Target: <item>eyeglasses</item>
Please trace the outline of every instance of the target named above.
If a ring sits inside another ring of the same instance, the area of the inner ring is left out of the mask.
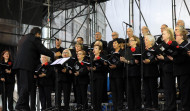
[[[110,35],[113,36],[117,36],[115,35]]]
[[[129,40],[129,42],[136,41],[134,40]]]
[[[83,53],[77,53],[77,55],[83,55]]]
[[[68,54],[68,52],[63,52],[63,54]]]

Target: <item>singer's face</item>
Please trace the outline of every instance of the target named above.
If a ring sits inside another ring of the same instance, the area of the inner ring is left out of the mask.
[[[62,57],[65,58],[69,57],[69,52],[66,50],[64,50],[62,54]]]
[[[165,30],[163,32],[162,38],[164,41],[169,39],[170,35],[171,34],[167,34],[169,33]]]
[[[116,49],[120,48],[120,44],[116,41],[114,41],[113,44],[113,48]]]
[[[144,39],[145,45],[146,47],[150,45],[151,43],[151,42],[148,37],[145,36]]]
[[[93,52],[95,56],[96,55],[99,54],[101,50],[100,51],[99,46],[94,46]]]
[[[41,61],[43,65],[44,63],[48,62],[48,60],[46,56],[45,55],[41,55]]]
[[[183,37],[184,36],[180,35],[180,33],[176,33],[176,42],[178,42],[179,43],[182,39],[183,41]]]
[[[144,28],[143,26],[141,30],[143,35],[147,34],[148,33],[148,29],[145,25]]]
[[[77,53],[77,57],[79,61],[80,60],[84,58],[84,55],[82,51],[80,51]]]
[[[10,52],[6,51],[3,56],[4,59],[8,60],[9,58],[9,53]]]
[[[163,33],[163,32],[166,28],[165,24],[164,26],[163,24],[161,27],[161,33]]]
[[[177,36],[180,32],[180,28],[177,26],[175,29],[175,33]]]
[[[132,29],[128,28],[127,31],[127,33],[128,37],[132,37],[133,36],[133,32]]]
[[[81,47],[80,45],[76,45],[75,47],[76,51],[77,52],[83,49]]]
[[[98,31],[95,35],[96,42],[97,40],[101,40],[101,33],[99,32]]]
[[[113,40],[117,38],[118,38],[118,37],[117,33],[113,32],[112,35],[111,35]]]
[[[77,43],[83,44],[83,42],[81,38],[77,38]]]
[[[129,44],[131,47],[137,44],[137,40],[136,42],[132,36],[129,40]]]
[[[61,44],[61,40],[59,39],[60,40],[56,39],[56,46],[58,46],[58,48]]]

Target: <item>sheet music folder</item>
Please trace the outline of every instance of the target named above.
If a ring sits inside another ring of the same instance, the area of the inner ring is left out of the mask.
[[[67,58],[61,58],[54,61],[51,65],[51,66],[62,65],[71,58],[69,57]]]

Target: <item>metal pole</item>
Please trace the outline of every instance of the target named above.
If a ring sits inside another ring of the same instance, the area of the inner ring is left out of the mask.
[[[66,19],[67,14],[67,10],[65,10],[65,23],[66,25],[67,20]],[[65,26],[65,42],[66,40],[66,29],[67,27]],[[66,47],[66,41],[65,43],[65,49]],[[66,8],[66,5],[65,6]]]
[[[176,27],[176,0],[174,0],[174,19],[175,23],[174,21]]]
[[[186,7],[189,14],[190,16],[190,12],[189,9],[185,0],[184,1],[184,3]]]
[[[51,38],[54,36],[60,31],[69,23],[76,17],[86,9],[88,7],[86,7],[75,16],[70,20],[68,20],[70,21],[64,24],[66,25],[63,26],[50,37]]]
[[[113,32],[113,30],[110,24],[104,11],[100,3],[99,4],[99,5],[104,15],[109,26],[112,32]]]
[[[88,0],[88,4],[87,13],[88,11],[87,20],[87,35],[86,33],[87,44],[91,43],[91,41],[89,42],[90,38],[89,35],[90,37],[89,33],[90,35],[89,31],[90,31],[89,27],[90,19],[90,13],[89,15],[90,11],[90,0]]]
[[[174,9],[173,4],[173,0],[172,1],[172,24],[174,30]]]
[[[137,6],[139,10],[140,15],[142,16],[143,20],[145,23],[146,27],[148,27],[148,26],[142,13],[140,7],[137,2],[137,0],[135,0]]]

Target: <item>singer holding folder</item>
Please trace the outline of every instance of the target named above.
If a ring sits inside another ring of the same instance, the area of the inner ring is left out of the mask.
[[[145,47],[144,51],[141,52],[143,52],[142,56],[143,60],[143,73],[144,83],[145,99],[145,108],[147,109],[156,110],[158,107],[158,100],[157,89],[158,83],[157,85],[158,71],[157,62],[155,58],[156,57],[155,52],[155,38],[151,35],[146,35],[144,39]]]
[[[166,105],[165,110],[168,111],[174,111],[176,108],[176,94],[175,81],[175,77],[173,73],[173,61],[168,58],[168,55],[164,54],[165,55],[160,54],[158,55],[157,56],[158,60],[162,63],[160,66],[161,68],[159,69],[163,69],[160,71],[163,72],[161,76],[162,77],[162,81],[160,82],[163,82],[164,93],[166,101]],[[174,34],[173,30],[169,28],[165,28],[165,30],[163,32],[162,39],[164,43],[161,43],[166,47],[172,47],[173,42],[175,42],[174,35]]]
[[[125,87],[126,93],[128,94],[127,99],[128,97],[128,107],[129,111],[140,111],[141,107],[141,83],[140,66],[140,59],[141,55],[137,55],[140,54],[140,41],[138,37],[134,36],[133,35],[130,39],[129,37],[129,42],[130,48],[127,49],[126,55],[130,57],[123,58],[125,57],[120,57],[120,61],[122,61],[127,64],[128,64],[128,67],[126,67],[126,71],[127,71],[124,76],[125,85],[128,85],[126,86]]]
[[[34,76],[34,72],[36,67],[40,62],[40,54],[43,54],[55,59],[53,58],[61,55],[61,53],[54,53],[45,47],[42,43],[40,38],[41,36],[41,29],[37,27],[34,27],[29,34],[25,35],[19,42],[18,47],[18,49],[14,65],[13,64],[13,68],[18,70],[18,74],[17,76],[18,82],[18,86],[19,98],[16,105],[16,110],[21,111],[23,110],[30,111],[29,104],[29,93],[31,90],[32,80]]]
[[[173,60],[174,64],[173,68],[174,70],[174,75],[179,76],[180,78],[180,87],[182,107],[183,111],[190,111],[190,67],[189,69],[190,64],[190,60],[188,55],[187,54],[187,50],[179,48],[182,47],[183,47],[188,43],[187,38],[187,32],[184,28],[180,26],[176,26],[175,30],[176,38],[176,42],[178,43],[179,47],[177,47],[179,53],[176,55],[172,57],[170,57],[170,60]]]

